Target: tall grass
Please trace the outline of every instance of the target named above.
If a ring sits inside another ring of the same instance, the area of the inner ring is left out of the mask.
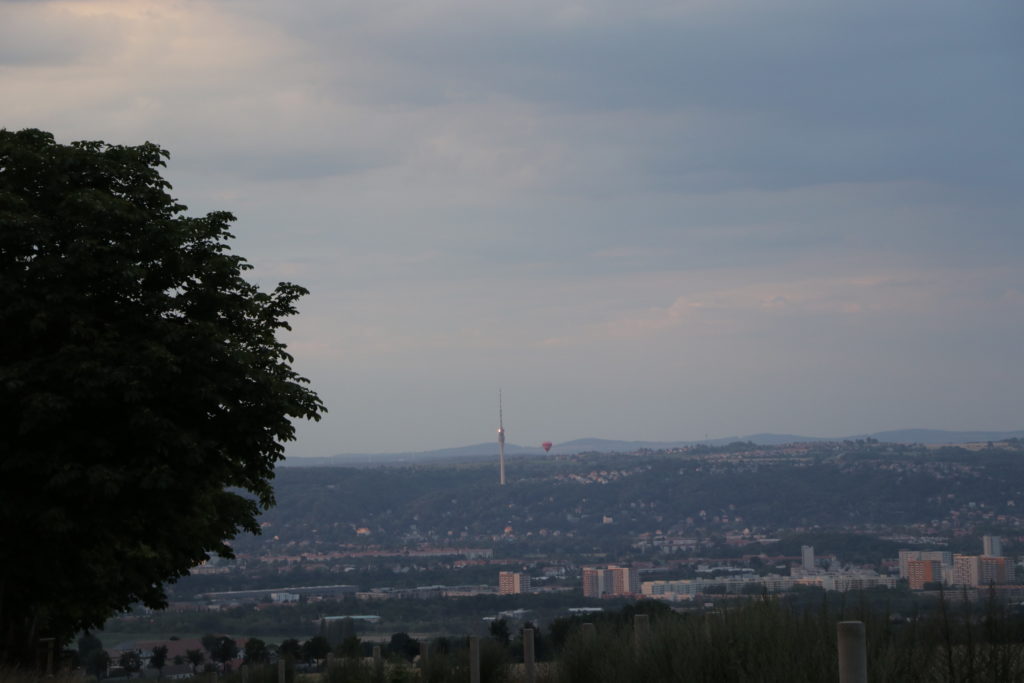
[[[60,672],[53,676],[47,676],[42,673],[20,669],[0,667],[0,683],[84,683],[87,679],[82,673]]]
[[[838,680],[836,625],[842,619],[858,619],[866,622],[869,680],[879,683],[943,683],[1024,681],[1024,636],[1019,619],[1012,619],[992,601],[982,614],[966,605],[954,610],[947,602],[934,614],[909,620],[892,620],[889,615],[840,605],[838,611],[825,604],[821,611],[799,611],[767,598],[708,614],[659,614],[643,642],[636,642],[630,625],[616,620],[599,621],[590,635],[579,629],[569,637],[557,663],[559,683],[645,682],[724,683],[759,681],[781,681],[803,683]]]
[[[839,621],[855,619],[865,623],[869,680],[873,683],[1001,683],[1024,680],[1024,615],[1013,613],[991,595],[986,603],[976,604],[943,596],[936,609],[900,618],[868,607],[862,600],[852,605],[844,595],[830,600],[824,594],[820,606],[798,607],[767,595],[709,613],[676,613],[660,603],[638,603],[621,611],[592,617],[593,628],[582,628],[583,619],[569,620],[566,637],[549,640],[560,647],[553,660],[538,665],[538,683],[735,683],[763,682],[812,683],[838,680],[836,626]],[[400,658],[382,660],[379,665],[369,658],[336,657],[322,674],[296,675],[289,666],[285,683],[466,683],[469,679],[469,652],[465,640],[436,640],[426,661],[414,665]],[[494,639],[480,639],[481,683],[519,683],[525,680],[523,664],[513,664],[514,653]],[[53,678],[19,670],[0,670],[0,683],[86,683],[81,676],[63,673]],[[244,683],[277,683],[277,665],[249,667],[244,676]],[[651,623],[643,633],[634,632],[632,618],[639,613],[647,613]],[[222,678],[220,683],[243,683],[243,673],[235,672]]]

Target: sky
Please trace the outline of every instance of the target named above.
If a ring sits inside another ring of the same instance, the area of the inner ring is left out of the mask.
[[[0,127],[48,129],[61,141],[156,142],[172,153],[165,175],[191,215],[225,209],[237,215],[232,248],[255,266],[249,276],[267,289],[287,280],[309,288],[286,339],[295,364],[329,408],[322,422],[300,424],[288,457],[415,451],[494,441],[500,387],[509,442],[526,446],[585,437],[663,441],[769,432],[838,437],[897,428],[1024,429],[1024,220],[1024,3],[1004,1],[610,0],[301,0],[0,0]]]

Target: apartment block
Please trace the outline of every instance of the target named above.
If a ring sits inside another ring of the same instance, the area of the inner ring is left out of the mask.
[[[506,595],[526,593],[530,592],[531,585],[529,576],[521,572],[501,571],[498,578],[499,595]]]
[[[918,559],[908,561],[907,578],[911,590],[922,590],[927,583],[942,582],[944,577],[943,572],[943,565],[939,560]]]
[[[582,572],[582,580],[583,596],[588,597],[621,596],[640,594],[640,585],[638,572],[631,567],[609,566],[604,568],[594,567],[585,567]]]

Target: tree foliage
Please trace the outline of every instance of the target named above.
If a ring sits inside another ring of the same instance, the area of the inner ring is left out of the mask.
[[[293,638],[289,638],[282,641],[279,646],[278,651],[280,656],[294,661],[299,659],[302,654],[302,645],[299,640]]]
[[[140,671],[142,667],[142,662],[140,654],[132,649],[128,651],[122,652],[119,658],[119,664],[129,675]]]
[[[318,661],[326,658],[331,651],[330,644],[324,636],[317,635],[302,644],[302,653],[304,658],[308,661]]]
[[[294,438],[293,418],[319,418],[324,406],[291,367],[292,360],[278,336],[305,290],[287,282],[266,293],[244,279],[247,262],[228,250],[230,214],[222,211],[188,218],[160,174],[168,154],[152,142],[132,147],[95,142],[58,143],[45,131],[0,132],[0,406],[0,594],[0,663],[26,661],[38,636],[53,636],[64,642],[137,601],[156,608],[166,604],[164,586],[213,554],[232,556],[228,541],[242,531],[258,532],[257,514],[274,503],[271,481],[285,442]]]
[[[209,650],[213,660],[219,662],[224,667],[238,656],[239,649],[236,641],[228,636],[219,636]]]
[[[245,642],[244,651],[244,659],[247,664],[257,664],[269,662],[270,651],[265,641],[258,638],[251,638]]]
[[[205,655],[202,649],[188,649],[186,652],[186,659],[192,667],[193,674],[197,672],[197,667],[205,662]]]
[[[91,650],[88,655],[81,658],[82,663],[86,673],[99,679],[105,677],[110,663],[110,654],[101,648]]]
[[[159,645],[152,648],[149,663],[149,668],[154,668],[158,670],[158,677],[162,677],[162,669],[166,666],[168,655],[168,647],[165,645]]]

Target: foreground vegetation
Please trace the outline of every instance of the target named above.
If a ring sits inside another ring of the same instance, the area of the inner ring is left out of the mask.
[[[818,682],[838,679],[836,624],[846,619],[866,622],[869,680],[877,682],[1001,682],[1024,679],[1024,618],[991,599],[981,606],[944,600],[927,614],[895,615],[858,603],[824,601],[813,609],[765,597],[709,613],[679,613],[658,602],[641,602],[612,614],[557,619],[537,645],[538,656],[548,662],[538,670],[538,680],[565,683],[678,681],[716,683],[756,681]],[[345,678],[328,671],[327,683],[395,680],[467,681],[468,654],[464,646],[431,654],[423,673],[396,666],[378,670],[364,665],[344,664]],[[481,644],[481,680],[496,682],[523,680],[521,640],[513,638],[505,648],[499,636]],[[646,633],[633,630],[637,614],[647,614],[650,626]],[[593,629],[581,628],[587,620],[595,625]]]
[[[876,683],[957,682],[1001,682],[1024,679],[1024,614],[990,597],[984,604],[972,604],[947,595],[932,609],[918,613],[899,615],[860,599],[825,595],[818,605],[764,596],[706,612],[672,610],[665,602],[641,601],[615,612],[560,618],[535,635],[538,683],[619,683],[668,681],[720,683],[759,681],[814,682],[838,680],[836,624],[847,619],[866,623],[869,680]],[[343,683],[420,681],[461,683],[469,680],[469,650],[465,639],[437,639],[429,644],[426,662],[418,659],[419,644],[407,637],[382,649],[381,658],[375,662],[368,644],[351,635],[337,645],[328,664],[325,652],[320,655],[320,673],[296,677],[294,666],[288,665],[288,683],[308,678],[309,683]],[[525,680],[522,634],[499,622],[480,641],[482,683],[512,683]],[[277,683],[276,665],[247,665],[245,683]],[[35,677],[0,675],[2,683],[36,683]],[[242,671],[226,675],[224,683],[243,683]],[[637,628],[637,615],[646,615],[647,628]]]

